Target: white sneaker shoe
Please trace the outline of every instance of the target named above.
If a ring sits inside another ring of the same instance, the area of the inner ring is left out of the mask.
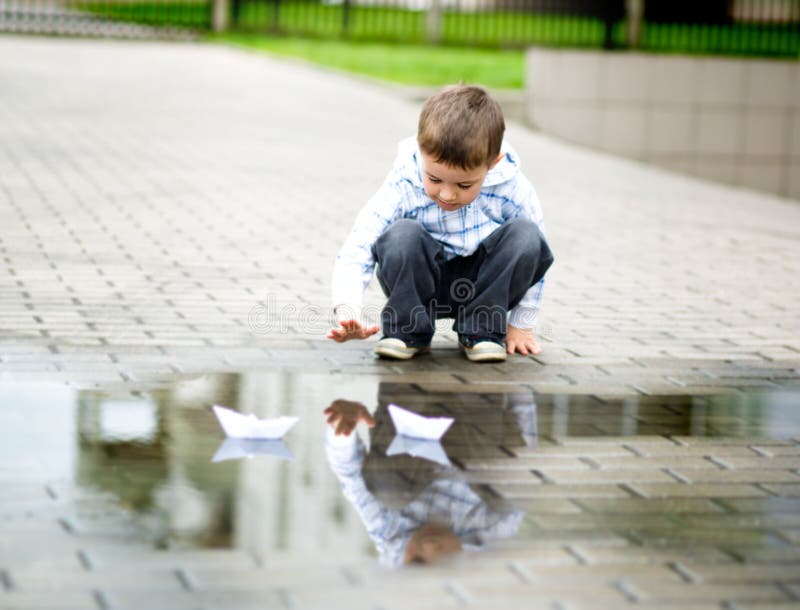
[[[429,346],[417,347],[408,347],[405,342],[396,338],[381,338],[374,347],[374,353],[380,357],[399,360],[408,360],[419,354],[426,353],[430,350]]]
[[[460,347],[469,361],[476,362],[502,362],[507,360],[506,348],[502,345],[490,340],[484,340],[470,345],[460,342]]]

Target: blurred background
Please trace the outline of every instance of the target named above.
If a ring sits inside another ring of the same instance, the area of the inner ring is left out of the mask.
[[[295,57],[400,85],[400,91],[414,99],[424,99],[434,87],[460,81],[483,84],[495,91],[508,117],[565,140],[692,175],[800,199],[800,0],[431,0],[0,0],[0,31],[128,38],[198,40],[242,46],[274,54]]]

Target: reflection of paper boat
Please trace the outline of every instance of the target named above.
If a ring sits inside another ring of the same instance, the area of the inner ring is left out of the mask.
[[[390,403],[388,410],[394,424],[397,434],[413,438],[431,440],[437,440],[441,438],[454,421],[451,417],[424,417],[402,408],[396,405]]]
[[[261,419],[252,414],[244,415],[230,409],[216,405],[214,405],[213,410],[227,436],[232,438],[249,439],[278,439],[284,436],[289,429],[298,421],[298,417],[281,416],[277,418]]]
[[[216,462],[235,459],[250,458],[259,455],[272,456],[281,459],[292,460],[293,456],[283,441],[279,439],[250,439],[226,438],[220,446],[211,461]]]
[[[429,440],[413,438],[398,434],[394,438],[391,443],[386,452],[387,456],[406,454],[416,457],[423,458],[440,464],[446,466],[450,466],[451,464],[441,444],[438,440]]]

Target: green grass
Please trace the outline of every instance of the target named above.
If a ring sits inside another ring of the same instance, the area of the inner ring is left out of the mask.
[[[353,42],[334,39],[312,39],[285,37],[277,37],[255,34],[232,33],[222,35],[210,36],[211,40],[229,43],[278,55],[296,57],[324,65],[392,82],[415,85],[438,86],[454,82],[477,83],[494,88],[522,88],[524,73],[524,52],[517,50],[480,49],[367,42]]]
[[[332,45],[326,48],[337,54],[337,66],[373,74],[376,63],[395,63],[388,55],[395,56],[382,43],[400,43],[405,50],[425,43],[425,12],[376,6],[352,5],[347,12],[342,4],[326,4],[304,0],[240,0],[231,24],[236,31],[263,34],[266,41],[275,41],[275,35],[289,36],[287,43],[265,42],[264,49],[328,63],[323,53],[314,58],[315,49],[325,47],[321,42],[301,43],[298,38],[330,39]],[[600,48],[604,39],[604,26],[599,18],[508,11],[458,13],[444,12],[441,39],[445,45],[460,46],[467,51],[477,46],[488,49],[522,48],[533,44],[566,47]],[[696,25],[678,24],[645,24],[640,50],[669,53],[749,55],[797,58],[800,53],[800,28],[795,24],[782,25],[762,24]],[[210,1],[106,0],[87,2],[80,0],[73,6],[114,19],[157,25],[183,26],[206,30],[210,28]],[[348,58],[341,41],[380,43],[370,50],[381,56],[373,61]],[[387,70],[392,80],[419,82],[401,64]],[[625,47],[625,24],[621,21],[614,26],[613,39],[618,47]],[[413,63],[424,63],[428,59],[424,52],[407,51]],[[476,69],[483,74],[483,56],[475,55]],[[434,73],[431,84],[438,84],[442,79]],[[423,70],[416,70],[420,78],[424,78]],[[449,53],[445,48],[442,57]]]
[[[208,29],[210,21],[210,10],[208,2],[161,2],[157,0],[142,2],[127,1],[116,3],[112,1],[94,2],[79,2],[72,4],[70,8],[89,12],[111,19],[158,26],[169,26],[199,29]]]

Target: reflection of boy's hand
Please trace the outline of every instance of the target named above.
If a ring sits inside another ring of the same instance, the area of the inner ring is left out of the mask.
[[[343,400],[336,400],[323,411],[327,418],[327,422],[335,430],[335,434],[349,436],[353,431],[359,422],[364,422],[367,426],[371,428],[375,426],[375,421],[363,404],[351,401]]]
[[[377,326],[367,327],[363,325],[357,319],[343,320],[339,321],[340,327],[331,329],[326,336],[328,338],[338,342],[343,342],[352,339],[366,339],[379,331],[381,327]]]
[[[507,352],[510,354],[518,353],[524,355],[536,355],[541,353],[542,349],[535,338],[532,330],[528,329],[522,329],[509,325],[507,329],[507,333],[505,341]]]

